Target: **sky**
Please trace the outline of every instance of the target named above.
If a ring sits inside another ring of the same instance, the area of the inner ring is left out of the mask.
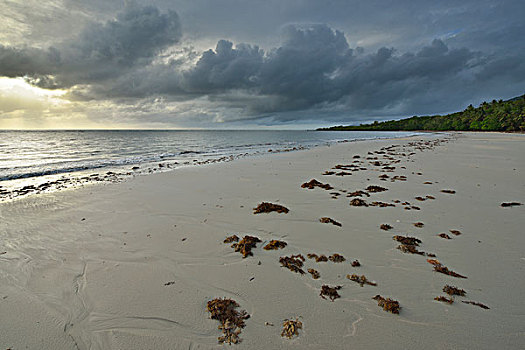
[[[0,0],[0,129],[202,128],[245,129],[270,128],[307,128],[395,119],[416,115],[444,114],[495,99],[506,99],[525,94],[525,0],[414,1],[410,0],[164,0]]]

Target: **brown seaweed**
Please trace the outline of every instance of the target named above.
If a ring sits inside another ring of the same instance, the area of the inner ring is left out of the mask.
[[[341,263],[347,260],[341,255],[337,253],[335,253],[327,258],[334,263]]]
[[[441,233],[437,235],[440,237],[446,239],[451,239],[451,238],[448,234],[444,233]]]
[[[457,236],[462,234],[461,233],[459,230],[455,230],[453,229],[448,231],[450,232],[455,235]]]
[[[442,302],[445,302],[451,304],[455,301],[454,300],[453,298],[449,298],[442,296],[437,296],[439,297],[435,297],[434,300]]]
[[[424,255],[425,253],[421,251],[418,250],[415,245],[401,244],[396,248],[398,249],[405,253],[409,253],[413,254]]]
[[[301,186],[301,188],[313,189],[316,187],[323,188],[321,189],[330,190],[334,188],[328,184],[324,184],[314,179],[313,179],[308,182],[303,183]]]
[[[321,175],[333,175],[336,173],[333,171],[326,171]]]
[[[357,260],[352,261],[351,266],[353,267],[357,267],[361,266],[360,262],[356,259]]]
[[[377,206],[382,208],[387,207],[395,207],[395,205],[390,203],[387,203],[379,201],[375,201],[371,203],[368,205],[373,206]]]
[[[331,287],[327,285],[323,285],[321,288],[320,295],[323,299],[327,299],[327,296],[332,302],[336,299],[341,297],[340,296],[337,291],[341,289],[343,287],[339,286]]]
[[[263,247],[264,250],[276,250],[285,248],[287,245],[287,243],[283,241],[275,240],[271,240],[268,244]]]
[[[224,243],[228,243],[237,242],[239,241],[239,237],[237,235],[233,235],[228,237],[224,240]]]
[[[444,292],[452,296],[452,295],[456,295],[463,296],[466,294],[465,290],[455,287],[456,286],[445,285],[443,288],[443,292]]]
[[[435,200],[435,197],[430,195],[426,195],[426,198],[431,200]]]
[[[322,223],[329,223],[334,225],[337,226],[341,227],[342,225],[342,224],[328,217],[322,217],[319,221]]]
[[[207,302],[207,311],[211,313],[211,319],[217,320],[221,323],[218,328],[222,330],[223,335],[218,338],[219,343],[238,344],[241,340],[238,335],[241,333],[241,329],[245,327],[245,320],[251,316],[244,310],[240,311],[235,310],[240,306],[237,302],[231,299],[223,298],[225,299],[216,298]]]
[[[394,237],[393,235],[393,240],[397,241],[403,244],[409,245],[413,245],[418,246],[418,245],[423,242],[419,239],[414,237],[405,236],[395,235]]]
[[[466,279],[467,277],[450,270],[445,266],[440,263],[437,259],[427,259],[427,263],[428,262],[434,266],[434,270],[441,273],[454,277],[460,278],[464,278]]]
[[[378,306],[382,307],[384,311],[390,312],[394,314],[399,314],[399,312],[400,306],[398,301],[389,298],[385,298],[379,295],[376,295],[376,296],[372,298],[378,302]]]
[[[443,193],[452,194],[454,194],[457,192],[455,190],[445,189],[440,191]]]
[[[462,303],[470,304],[473,305],[478,306],[484,309],[490,309],[489,307],[481,303],[473,301],[462,301]]]
[[[319,255],[312,253],[310,253],[306,256],[310,259],[315,259],[317,263],[318,262],[327,262],[328,260],[328,258],[324,255],[317,256]]]
[[[365,283],[366,284],[373,286],[377,286],[377,283],[368,280],[365,275],[362,275],[360,276],[356,274],[349,275],[349,273],[346,277],[351,280],[360,284],[361,287],[363,287]]]
[[[391,225],[387,224],[381,224],[380,227],[380,229],[387,231],[393,228]]]
[[[289,209],[281,205],[267,202],[261,202],[257,207],[252,210],[254,210],[254,214],[265,213],[269,213],[275,211],[279,213],[288,213]]]
[[[283,326],[281,334],[282,337],[286,337],[290,339],[295,336],[299,336],[299,329],[302,329],[302,322],[301,322],[296,318],[295,320],[291,320],[287,319],[283,321]]]
[[[312,268],[307,269],[308,273],[310,273],[313,279],[319,279],[320,277],[320,273],[316,270]]]
[[[359,198],[355,198],[351,200],[350,203],[351,206],[363,206],[368,207],[368,204],[363,200]]]
[[[370,197],[370,196],[367,192],[360,190],[352,192],[351,192],[347,194],[347,197],[360,197],[365,196]]]
[[[418,196],[414,198],[419,201],[426,201],[427,199],[428,198],[424,198],[422,197]]]
[[[261,242],[261,240],[257,237],[246,235],[242,240],[237,243],[232,244],[231,248],[234,248],[235,252],[240,252],[244,259],[248,256],[252,256],[253,254],[251,251],[252,248],[255,248],[257,243]]]
[[[290,271],[302,274],[306,273],[302,269],[305,259],[302,255],[298,254],[300,255],[295,255],[283,257],[280,257],[279,261],[283,267],[287,267]]]
[[[366,189],[368,192],[375,193],[383,192],[388,190],[388,189],[383,187],[374,185],[371,185],[366,188]]]
[[[413,224],[414,226],[418,228],[422,228],[424,225],[424,223],[422,222],[417,222]]]

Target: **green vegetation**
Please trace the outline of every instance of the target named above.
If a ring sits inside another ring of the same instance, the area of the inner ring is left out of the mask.
[[[500,101],[493,100],[491,103],[483,102],[477,109],[470,105],[463,111],[446,115],[422,116],[421,117],[415,116],[407,119],[378,122],[377,121],[372,124],[362,124],[358,126],[339,126],[317,129],[321,130],[348,131],[413,131],[417,130],[440,131],[494,131],[521,132],[525,131],[525,95],[505,101],[499,100]]]

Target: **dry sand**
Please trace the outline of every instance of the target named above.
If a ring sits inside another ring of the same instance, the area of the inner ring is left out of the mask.
[[[347,143],[305,151],[258,157],[140,177],[120,184],[100,185],[0,203],[0,254],[0,294],[0,349],[214,349],[228,345],[217,345],[218,324],[205,309],[208,301],[216,297],[232,297],[251,315],[240,335],[242,342],[232,347],[242,349],[422,349],[525,349],[525,214],[525,206],[501,208],[501,202],[525,202],[525,136],[493,133],[454,134],[450,141],[401,159],[394,172],[380,172],[366,161],[367,152],[422,139],[386,140]],[[291,272],[279,265],[279,256],[341,253],[347,260],[342,263],[305,261],[304,269],[313,268],[320,272],[320,279]],[[435,253],[438,260],[449,268],[469,278],[460,279],[435,272],[425,256],[401,253],[392,235],[409,235],[423,240],[418,250]],[[353,192],[371,185],[385,186],[389,191],[371,194],[365,201],[408,201],[422,210],[405,210],[401,203],[393,207],[352,207],[342,189]],[[258,236],[262,241],[246,259],[222,242],[230,234]],[[320,175],[337,164],[351,164],[357,154],[366,168],[349,176]],[[465,289],[468,295],[456,298],[452,305],[434,301],[446,283]],[[298,337],[290,339],[280,337],[282,320],[298,317],[303,325]],[[263,200],[288,206],[290,213],[253,214],[253,208]],[[400,315],[384,312],[372,298],[377,294],[400,301]],[[318,296],[323,285],[342,286],[334,303]],[[314,179],[332,185],[334,190],[300,188],[302,183]],[[350,273],[364,274],[378,286],[361,285],[345,278]],[[273,238],[289,243],[284,249],[267,251],[261,248]],[[407,181],[379,181],[380,174],[407,176]],[[329,217],[341,223],[342,227],[319,222],[320,217]],[[477,301],[491,307],[487,310],[460,301]],[[413,197],[431,195],[435,200],[417,201]],[[378,227],[385,222],[394,227],[388,232]],[[443,231],[451,236],[450,241],[436,236]],[[455,194],[441,193],[442,188],[456,190]],[[458,237],[450,233],[451,228],[462,231]],[[362,266],[351,267],[352,260],[358,259]],[[342,193],[335,200],[329,192]],[[421,229],[414,226],[415,222],[425,223]]]

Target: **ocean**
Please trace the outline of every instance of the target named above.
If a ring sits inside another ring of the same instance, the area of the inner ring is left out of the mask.
[[[275,152],[292,151],[341,142],[385,138],[402,137],[417,134],[413,132],[376,132],[294,131],[202,130],[84,130],[82,131],[0,131],[0,199],[13,198],[36,192],[46,192],[96,181],[119,181],[124,178],[152,172],[166,171],[185,166],[196,166],[213,162],[230,161],[242,157],[255,156]]]

